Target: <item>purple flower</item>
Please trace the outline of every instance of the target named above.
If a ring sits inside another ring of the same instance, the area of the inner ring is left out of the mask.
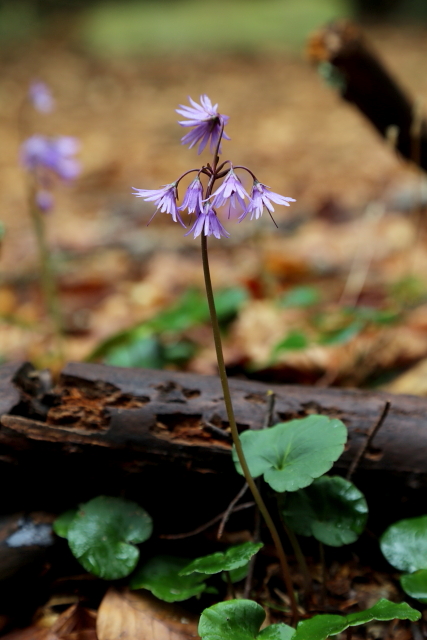
[[[177,205],[177,195],[176,182],[164,186],[160,189],[154,190],[140,189],[132,188],[137,192],[133,194],[137,197],[141,197],[146,201],[153,201],[157,207],[156,212],[160,209],[161,212],[165,212],[171,215],[174,222],[180,222],[181,225],[185,227],[185,225],[182,220]]]
[[[202,202],[203,188],[202,184],[198,176],[189,186],[186,191],[182,204],[178,209],[181,211],[188,209],[188,213],[198,213],[202,210],[203,206]]]
[[[230,209],[236,209],[240,206],[244,209],[246,208],[245,197],[249,198],[249,196],[232,168],[231,169],[220,186],[211,196],[212,200],[211,205],[214,207],[218,207],[222,206],[228,202]]]
[[[34,81],[30,84],[29,91],[29,98],[35,109],[43,113],[48,113],[52,111],[54,107],[54,101],[49,88],[46,84],[40,81]]]
[[[274,211],[274,208],[271,201],[281,205],[289,206],[289,202],[295,202],[295,199],[289,197],[285,197],[273,192],[265,185],[256,180],[255,180],[251,191],[249,203],[240,217],[239,222],[249,213],[251,214],[251,221],[255,216],[255,220],[261,217],[263,212],[265,206],[270,213]]]
[[[202,152],[210,138],[210,150],[213,153],[220,138],[223,127],[228,123],[229,117],[218,113],[217,109],[218,105],[213,105],[207,95],[202,95],[200,98],[200,105],[194,101],[189,96],[189,100],[192,106],[179,105],[181,108],[175,111],[189,120],[179,121],[179,124],[184,127],[194,127],[194,129],[184,136],[181,140],[183,144],[189,144],[190,149],[195,145],[200,142],[198,149],[198,155]],[[222,133],[223,138],[229,140],[230,138],[224,133]]]
[[[198,216],[195,222],[189,231],[184,235],[188,235],[194,231],[194,238],[197,238],[202,232],[206,236],[214,235],[216,238],[225,237],[229,237],[229,234],[220,222],[214,209],[208,205],[204,209]]]
[[[30,171],[36,171],[41,168],[47,169],[55,173],[63,180],[72,180],[76,178],[80,172],[80,165],[72,156],[79,150],[79,143],[75,138],[60,136],[54,138],[50,138],[40,135],[33,135],[24,142],[21,147],[21,161],[24,167]]]
[[[35,199],[37,205],[40,210],[46,213],[52,210],[54,204],[54,200],[51,192],[45,189],[39,189],[36,194]]]

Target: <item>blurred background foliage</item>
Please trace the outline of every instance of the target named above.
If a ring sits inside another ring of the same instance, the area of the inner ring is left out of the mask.
[[[362,116],[322,79],[304,55],[309,34],[334,18],[361,20],[370,43],[412,96],[426,104],[427,0],[87,0],[0,0],[0,222],[5,226],[0,267],[0,360],[29,359],[38,367],[60,368],[63,360],[86,360],[124,366],[178,368],[205,374],[217,371],[203,294],[198,244],[160,214],[147,228],[154,207],[132,197],[130,187],[155,188],[209,157],[192,154],[178,143],[182,134],[174,110],[178,104],[206,92],[230,118],[230,158],[249,166],[276,191],[297,199],[289,210],[277,212],[278,230],[268,218],[233,226],[230,240],[212,244],[213,269],[230,373],[291,382],[357,385],[383,384],[385,372],[392,379],[420,360],[427,367],[427,251],[416,222],[419,196],[423,192],[420,175],[397,157]],[[74,185],[59,185],[55,193],[56,210],[45,219],[64,322],[64,351],[58,357],[39,286],[37,251],[28,216],[27,180],[17,159],[22,140],[33,134],[75,136],[81,143],[82,174]],[[36,78],[49,84],[57,107],[49,115],[36,113],[26,101],[29,83]],[[366,259],[366,280],[357,296],[347,300],[343,292],[355,266]],[[380,202],[386,213],[375,223],[368,216],[371,202]]]
[[[272,49],[280,47],[297,48],[301,46],[308,32],[320,24],[337,17],[352,17],[369,20],[387,19],[393,21],[427,20],[427,3],[423,0],[262,0],[218,0],[214,2],[201,2],[197,0],[131,0],[115,1],[95,0],[0,0],[0,43],[11,42],[47,34],[45,30],[57,33],[72,31],[72,40],[88,49],[103,54],[135,54],[148,51],[155,52],[183,51],[199,47],[203,49]]]

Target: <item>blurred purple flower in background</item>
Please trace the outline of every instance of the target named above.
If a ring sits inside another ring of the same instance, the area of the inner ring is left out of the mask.
[[[45,189],[39,189],[36,193],[35,199],[37,205],[40,210],[44,212],[48,212],[52,209],[54,204],[54,200],[51,192]]]
[[[24,142],[21,147],[21,161],[23,166],[29,171],[36,172],[40,169],[47,169],[54,173],[60,178],[67,181],[75,179],[80,173],[80,163],[72,157],[76,154],[79,149],[79,143],[77,139],[70,137],[60,136],[53,138],[40,135],[33,135]]]
[[[54,175],[65,181],[72,181],[78,176],[81,170],[80,163],[73,157],[79,149],[79,143],[77,139],[71,137],[61,136],[51,138],[41,135],[33,135],[21,145],[20,158],[21,163],[34,177],[37,189],[35,196],[37,207],[44,212],[50,211],[53,207],[53,197],[50,190],[53,185],[53,179]]]
[[[179,124],[184,127],[194,127],[194,129],[184,136],[181,140],[183,144],[189,144],[190,149],[199,142],[198,154],[200,154],[210,140],[210,149],[213,154],[222,132],[223,139],[231,140],[223,131],[230,117],[218,113],[217,109],[218,105],[213,105],[207,95],[202,95],[200,98],[200,105],[189,97],[189,100],[192,106],[179,105],[181,109],[176,109],[177,112],[189,120],[179,121]]]
[[[35,80],[30,84],[29,91],[29,98],[35,109],[43,113],[49,113],[54,110],[55,103],[49,88],[45,83],[41,81]]]
[[[182,204],[179,208],[180,212],[188,209],[188,213],[200,213],[203,207],[202,201],[203,193],[203,185],[198,177],[192,181],[192,182],[186,190]]]
[[[174,222],[180,222],[181,225],[185,227],[185,225],[181,219],[177,204],[177,195],[176,182],[174,182],[156,190],[138,189],[133,187],[135,193],[133,194],[137,197],[141,197],[146,201],[152,201],[158,207],[152,217],[156,214],[159,208],[161,212],[165,212],[171,215]]]
[[[229,237],[230,235],[220,222],[214,209],[207,204],[203,212],[200,213],[192,227],[185,235],[188,235],[194,231],[194,238],[198,238],[202,233],[206,236],[214,235],[216,238],[220,239],[220,237]]]
[[[249,203],[240,217],[239,221],[243,220],[247,214],[251,213],[251,221],[255,216],[255,219],[259,219],[262,215],[265,206],[269,212],[274,212],[274,208],[270,201],[272,201],[278,204],[288,206],[290,202],[295,202],[296,200],[292,198],[283,196],[271,191],[266,185],[256,180],[255,179],[249,199]]]
[[[231,168],[220,187],[212,194],[212,206],[216,207],[220,207],[228,203],[231,209],[246,208],[246,204],[244,198],[249,198],[249,196],[232,168]]]

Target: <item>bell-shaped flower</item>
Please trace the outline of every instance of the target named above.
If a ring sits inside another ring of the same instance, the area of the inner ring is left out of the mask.
[[[218,239],[222,237],[229,237],[229,234],[220,222],[214,209],[207,204],[199,214],[190,230],[184,235],[188,235],[194,232],[194,238],[198,238],[202,233],[206,236],[214,235]]]
[[[212,207],[220,207],[228,204],[231,209],[246,208],[245,198],[249,198],[249,197],[240,180],[232,168],[231,168],[220,187],[214,192],[210,198]]]
[[[145,201],[152,202],[157,206],[155,213],[159,210],[163,213],[166,213],[171,215],[174,222],[178,222],[185,227],[185,225],[181,219],[177,204],[177,193],[176,182],[174,182],[156,190],[139,189],[133,188],[135,191],[134,196],[143,198]]]
[[[199,142],[198,153],[199,155],[210,140],[210,150],[213,153],[219,141],[222,132],[222,137],[227,140],[231,139],[222,131],[230,117],[218,113],[217,109],[218,105],[213,105],[207,95],[203,95],[199,97],[201,105],[197,103],[189,97],[189,100],[192,106],[181,105],[176,111],[181,115],[189,119],[178,122],[182,127],[191,127],[192,131],[183,136],[181,140],[182,144],[188,144],[190,149]]]
[[[194,179],[186,190],[182,204],[178,209],[181,211],[188,210],[188,213],[199,213],[203,206],[202,202],[203,190],[203,185],[198,177]]]
[[[272,202],[278,204],[288,206],[290,202],[295,202],[295,199],[283,196],[271,191],[268,187],[255,179],[250,195],[249,203],[239,218],[239,221],[243,220],[248,214],[251,214],[250,219],[257,219],[261,217],[265,206],[270,213],[275,211]]]

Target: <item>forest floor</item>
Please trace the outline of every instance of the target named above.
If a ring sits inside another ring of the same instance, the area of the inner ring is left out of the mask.
[[[179,143],[183,132],[177,123],[177,105],[206,92],[230,118],[227,130],[232,140],[223,144],[223,158],[248,167],[276,192],[297,199],[289,208],[276,207],[277,230],[266,214],[260,221],[226,222],[231,238],[210,241],[214,285],[217,290],[231,290],[224,352],[230,373],[277,381],[381,388],[427,396],[427,239],[419,199],[427,200],[426,182],[418,170],[399,159],[360,115],[325,84],[303,55],[274,52],[142,56],[127,58],[96,58],[58,39],[3,50],[0,55],[0,218],[6,229],[1,248],[0,315],[1,320],[0,351],[1,360],[30,359],[37,367],[58,369],[64,361],[92,359],[109,363],[177,367],[204,374],[217,372],[207,317],[200,319],[197,309],[202,298],[189,290],[203,291],[199,244],[159,212],[147,228],[154,208],[131,194],[131,187],[154,189],[175,180],[182,172],[211,160],[206,152],[199,158]],[[60,356],[39,288],[37,251],[27,206],[27,180],[18,162],[20,142],[33,133],[76,136],[81,142],[82,175],[74,185],[57,185],[55,210],[45,220],[56,269],[65,333]],[[425,30],[371,27],[366,31],[387,66],[421,105],[427,98],[427,41]],[[395,579],[348,561],[330,566],[328,589],[343,610],[356,602],[368,606],[380,596],[396,597]],[[47,638],[45,629],[55,621],[58,637],[95,639],[94,612],[73,609],[60,619],[52,607],[75,603],[75,594],[67,601],[48,603],[40,613],[38,627],[10,639]],[[58,106],[50,116],[36,114],[25,102],[28,83],[36,76],[49,84]],[[109,593],[102,616],[117,615],[121,632],[131,613],[147,605]],[[180,360],[165,348],[190,345]],[[389,627],[389,637],[410,638],[408,627],[395,632]],[[322,570],[316,559],[310,565],[316,576]],[[142,614],[141,628],[155,623]],[[276,602],[287,600],[276,588]],[[170,317],[170,327],[160,333]],[[120,333],[116,341],[104,342]],[[171,307],[171,316],[161,315]]]

